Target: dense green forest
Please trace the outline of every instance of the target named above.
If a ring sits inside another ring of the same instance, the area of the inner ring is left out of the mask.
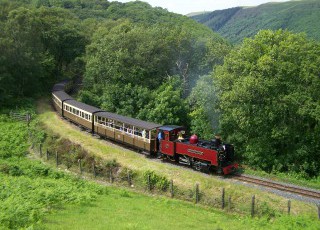
[[[269,1],[271,2],[254,7],[238,7],[193,15],[192,18],[201,23],[206,25],[214,31],[219,33],[233,43],[239,43],[245,38],[254,36],[259,30],[268,29],[274,30],[281,29],[287,29],[293,32],[303,32],[307,34],[309,38],[320,40],[320,30],[319,26],[320,10],[320,2],[317,0],[301,0],[297,1],[291,1],[279,3]]]
[[[191,133],[196,133],[202,138],[210,139],[218,132],[226,140],[236,145],[238,159],[254,168],[260,168],[269,172],[276,171],[298,173],[306,178],[319,176],[320,162],[319,163],[320,144],[318,140],[320,129],[319,78],[320,50],[319,43],[308,39],[305,35],[292,33],[285,30],[259,32],[254,38],[246,40],[236,48],[208,28],[187,17],[169,12],[161,8],[153,8],[146,3],[137,1],[124,4],[118,2],[79,0],[23,0],[17,1],[0,0],[1,19],[0,46],[1,51],[0,64],[0,104],[5,107],[22,97],[37,97],[48,93],[53,84],[64,78],[81,79],[83,84],[77,96],[79,100],[106,110],[124,115],[164,124],[175,124],[187,126]]]

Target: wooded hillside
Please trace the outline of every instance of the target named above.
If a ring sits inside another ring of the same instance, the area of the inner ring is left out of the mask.
[[[233,43],[239,43],[245,38],[254,36],[259,30],[268,29],[276,30],[279,29],[287,29],[293,32],[305,32],[309,38],[320,40],[320,29],[319,25],[320,11],[320,2],[317,0],[302,0],[300,1],[293,1],[278,3],[272,2],[254,7],[238,7],[210,12],[193,16],[191,18],[207,26],[229,40]]]

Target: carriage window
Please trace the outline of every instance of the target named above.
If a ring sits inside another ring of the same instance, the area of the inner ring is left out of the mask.
[[[142,136],[142,132],[143,130],[139,128],[136,128],[135,126],[134,135],[141,136]]]
[[[115,122],[115,128],[121,130],[123,130],[123,123],[119,122]]]
[[[129,134],[133,134],[133,126],[127,125],[126,124],[125,128],[124,132],[125,131]]]
[[[114,126],[113,121],[114,120],[108,119],[107,126],[112,127]]]

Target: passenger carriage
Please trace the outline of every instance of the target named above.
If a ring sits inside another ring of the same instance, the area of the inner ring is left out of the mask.
[[[74,100],[73,98],[63,91],[56,91],[52,93],[53,105],[56,111],[62,116],[64,116],[63,103],[68,100]]]
[[[94,128],[94,132],[100,135],[121,143],[131,146],[137,149],[142,150],[145,154],[149,155],[154,153],[157,151],[156,140],[156,128],[160,127],[161,125],[132,118],[108,112],[99,112],[95,114]]]
[[[63,106],[64,111],[64,115],[63,116],[80,125],[92,131],[94,130],[94,114],[98,112],[103,111],[101,109],[88,105],[84,103],[73,100],[68,100],[64,102],[64,108]]]

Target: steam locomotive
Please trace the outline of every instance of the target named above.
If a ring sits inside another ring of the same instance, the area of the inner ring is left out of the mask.
[[[201,171],[213,170],[226,175],[232,173],[238,168],[238,164],[234,162],[234,149],[232,145],[221,142],[220,138],[218,137],[211,141],[199,140],[196,134],[187,138],[184,127],[173,125],[163,125],[124,116],[104,111],[100,109],[75,100],[69,95],[65,91],[68,85],[68,81],[65,81],[54,85],[52,92],[53,105],[56,110],[62,117],[87,129],[93,133],[131,147],[138,150],[147,155],[156,155],[163,159],[168,159],[186,165],[190,166],[196,170]]]

